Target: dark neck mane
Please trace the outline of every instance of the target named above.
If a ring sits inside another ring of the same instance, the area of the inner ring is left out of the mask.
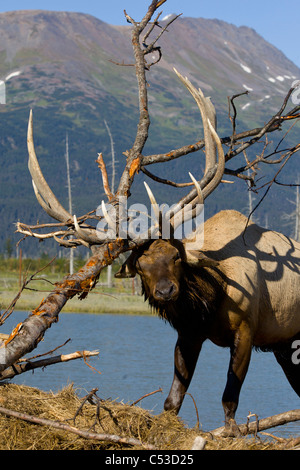
[[[196,269],[187,266],[184,271],[184,274],[180,282],[180,293],[177,300],[166,303],[160,303],[147,294],[147,291],[142,282],[142,287],[145,300],[148,300],[150,305],[158,314],[161,317],[167,321],[178,331],[193,330],[199,326],[203,331],[208,330],[211,323],[214,318],[220,300],[222,287],[220,283],[212,273],[212,271],[205,268]]]

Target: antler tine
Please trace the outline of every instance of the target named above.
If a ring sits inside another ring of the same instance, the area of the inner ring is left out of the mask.
[[[185,222],[191,218],[193,218],[198,215],[199,205],[201,209],[201,207],[204,203],[204,199],[203,192],[201,188],[199,183],[193,175],[189,171],[189,176],[194,184],[197,194],[196,198],[187,206],[187,211],[185,207],[184,217],[184,221],[182,218],[183,214],[181,210],[176,211],[172,216],[172,223],[174,232],[183,222]]]
[[[110,216],[108,212],[104,201],[102,200],[101,206],[102,208],[103,215],[107,223],[109,228],[110,228],[114,231],[116,231],[116,225]]]
[[[208,197],[219,184],[224,174],[225,166],[225,157],[221,141],[217,133],[208,118],[208,124],[212,135],[216,144],[218,152],[219,159],[214,171],[213,177],[208,180],[207,184],[203,185],[202,193],[203,201]],[[187,197],[193,192],[190,192],[185,199],[184,197],[182,200],[185,204],[190,203],[197,202],[198,196],[192,198]],[[201,187],[201,182],[197,184]]]
[[[203,202],[213,191],[220,183],[224,173],[225,165],[225,157],[221,141],[217,133],[211,124],[208,118],[208,125],[217,147],[219,159],[217,164],[211,173],[212,177],[207,178],[206,184],[202,184],[206,176],[209,176],[209,174],[203,177],[200,183],[198,183],[199,187],[203,185],[202,194]],[[196,204],[198,200],[198,195],[199,194],[195,194],[195,190],[198,193],[197,188],[189,193],[179,201],[176,206],[176,210],[174,210],[174,215],[183,208],[184,205],[189,204]]]
[[[193,175],[189,172],[189,175],[192,180],[197,191],[198,198],[198,202],[199,204],[203,204],[204,203],[204,199],[202,190],[199,183],[198,182]]]
[[[77,218],[74,214],[73,218],[75,230],[77,234],[78,234],[80,239],[90,244],[99,244],[100,240],[100,237],[98,237],[96,229],[92,229],[87,227],[80,227]]]
[[[195,101],[200,111],[203,125],[206,155],[206,163],[204,175],[210,170],[213,169],[216,164],[217,159],[215,142],[211,134],[210,129],[208,123],[208,118],[212,123],[216,129],[216,113],[215,108],[211,101],[209,97],[206,98],[200,88],[197,90],[187,77],[183,77],[175,68],[173,69],[180,80],[188,90],[191,94]]]
[[[27,142],[29,158],[28,162],[28,166],[32,179],[34,191],[38,201],[47,214],[59,221],[65,223],[72,220],[71,214],[60,204],[47,183],[42,173],[36,156],[33,139],[33,122],[32,109],[30,113],[28,125]]]
[[[203,191],[204,197],[204,199],[208,197],[219,184],[224,174],[225,166],[225,157],[221,141],[216,131],[212,125],[209,119],[208,118],[208,123],[210,130],[211,133],[215,141],[217,147],[218,153],[218,164],[217,169],[214,176],[210,182],[207,185]]]
[[[195,100],[200,111],[202,119],[203,125],[205,143],[206,163],[204,175],[198,185],[178,202],[170,214],[170,219],[174,227],[178,225],[180,218],[180,213],[186,204],[196,205],[199,200],[199,195],[198,186],[201,190],[203,202],[219,184],[223,175],[225,166],[225,158],[221,143],[216,131],[216,114],[214,106],[209,98],[205,98],[201,89],[196,89],[191,83],[188,78],[184,77],[175,69],[174,70],[181,81],[189,91]],[[218,160],[217,157],[217,149],[218,151]]]
[[[158,222],[160,219],[161,213],[159,209],[159,207],[153,194],[153,193],[150,188],[146,182],[144,182],[145,187],[149,198],[153,209],[154,211],[155,216]]]
[[[33,138],[33,120],[32,111],[31,109],[29,118],[27,139],[29,159],[28,162],[28,166],[32,179],[33,188],[37,199],[39,203],[46,213],[55,219],[66,224],[69,223],[73,223],[76,231],[80,239],[80,243],[86,246],[90,244],[99,244],[100,240],[97,234],[96,229],[80,226],[75,215],[73,217],[59,202],[47,183],[40,168],[35,152]],[[70,246],[69,242],[66,246]]]

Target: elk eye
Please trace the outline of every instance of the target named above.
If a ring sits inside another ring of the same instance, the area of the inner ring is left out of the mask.
[[[180,255],[179,252],[177,252],[174,258],[174,261],[176,261],[180,259]]]

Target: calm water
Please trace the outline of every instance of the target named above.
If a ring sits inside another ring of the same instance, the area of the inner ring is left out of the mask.
[[[125,402],[132,402],[152,391],[162,388],[163,392],[143,399],[138,405],[160,414],[171,384],[173,373],[173,352],[177,334],[170,326],[156,317],[115,315],[69,314],[61,314],[59,321],[47,331],[44,339],[32,355],[50,350],[71,338],[70,342],[59,351],[64,354],[84,349],[100,351],[99,357],[90,358],[90,362],[101,374],[93,371],[81,360],[50,366],[44,370],[38,368],[34,373],[29,372],[13,379],[15,383],[38,387],[43,390],[55,391],[72,382],[82,396],[95,387],[99,389],[98,396],[102,398],[110,398]],[[299,407],[299,398],[289,385],[272,353],[253,352],[250,367],[242,389],[239,406],[236,418],[238,423],[244,423],[249,412],[255,413],[262,418]],[[206,342],[201,353],[192,383],[189,390],[196,402],[203,431],[207,431],[223,425],[223,413],[221,398],[225,384],[230,351]],[[194,405],[190,396],[186,396],[180,415],[187,425],[194,426],[197,420]],[[274,435],[300,435],[300,423],[292,423],[270,430]],[[5,324],[1,332],[8,332],[27,316],[27,312],[15,312]]]

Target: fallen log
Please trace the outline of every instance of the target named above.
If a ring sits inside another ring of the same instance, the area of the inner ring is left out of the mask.
[[[289,411],[285,412],[262,419],[258,419],[254,422],[242,424],[238,425],[241,435],[245,436],[249,434],[254,434],[261,431],[282,425],[300,420],[300,409],[296,409]],[[225,427],[220,427],[211,431],[210,433],[215,436],[221,436],[225,431]]]

